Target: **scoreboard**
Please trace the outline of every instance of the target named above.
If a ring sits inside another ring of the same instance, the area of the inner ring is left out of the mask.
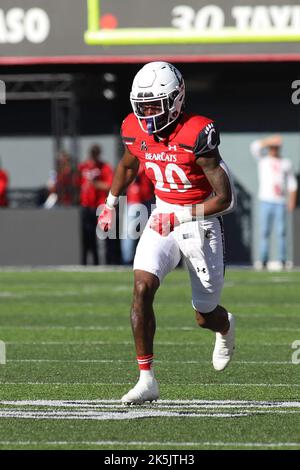
[[[0,6],[0,64],[50,63],[139,62],[151,60],[194,61],[300,60],[300,0],[285,0],[213,0],[209,2],[199,0],[50,0],[2,0]]]

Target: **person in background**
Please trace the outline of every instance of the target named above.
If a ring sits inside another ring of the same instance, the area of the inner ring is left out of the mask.
[[[134,222],[136,218],[136,214],[131,214],[130,211],[135,204],[142,204],[146,206],[149,214],[151,203],[153,201],[154,193],[154,188],[152,183],[145,173],[144,168],[140,166],[137,177],[135,179],[128,187],[126,195],[127,199],[127,209],[124,214],[124,219],[126,219],[125,225],[123,219],[123,236],[127,238],[121,238],[121,249],[122,263],[125,265],[131,265],[133,261],[135,253],[135,249],[138,241],[135,236],[135,232],[136,226]],[[142,233],[144,226],[139,226],[139,233]]]
[[[58,197],[58,204],[62,206],[70,206],[75,205],[78,201],[78,181],[77,174],[76,170],[74,170],[71,157],[68,153],[63,151],[59,154],[57,166],[56,190]]]
[[[297,181],[293,172],[291,160],[281,157],[282,139],[281,135],[273,135],[261,140],[256,140],[251,144],[250,149],[251,153],[258,163],[258,179],[259,183],[258,196],[260,207],[260,260],[254,264],[259,269],[266,267],[269,260],[270,243],[270,239],[273,223],[276,227],[279,248],[279,255],[280,269],[283,269],[287,263],[287,244],[286,240],[287,218],[287,212],[291,212],[295,209],[297,193]]]
[[[102,151],[100,146],[95,144],[90,147],[87,159],[78,166],[80,195],[79,196],[82,209],[82,239],[83,243],[82,260],[82,265],[87,265],[87,259],[89,252],[92,254],[94,265],[98,265],[99,261],[96,232],[97,221],[96,210],[99,205],[104,204],[112,183],[113,174],[113,170],[110,165],[100,160]]]
[[[8,190],[9,181],[9,177],[7,171],[6,171],[2,168],[1,159],[0,162],[0,207],[8,207],[7,188]]]
[[[47,183],[48,196],[43,206],[48,209],[59,206],[67,207],[78,204],[78,176],[72,165],[72,160],[70,155],[66,151],[61,151],[57,159],[56,170],[51,170]]]

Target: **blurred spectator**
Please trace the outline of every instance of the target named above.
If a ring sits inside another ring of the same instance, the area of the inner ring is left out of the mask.
[[[126,265],[132,264],[135,254],[135,250],[138,240],[136,237],[136,225],[134,222],[138,215],[130,213],[130,209],[136,204],[144,204],[147,208],[149,214],[151,203],[153,200],[154,190],[152,183],[146,175],[142,166],[140,165],[138,174],[134,182],[129,185],[126,193],[127,199],[127,203],[124,207],[124,218],[123,220],[122,235],[127,238],[121,238],[121,249],[122,263]],[[145,227],[139,226],[140,235]]]
[[[45,208],[51,208],[57,205],[62,206],[70,206],[78,204],[78,193],[79,179],[76,172],[72,166],[71,156],[63,150],[59,155],[57,161],[57,169],[51,171],[47,184],[48,190],[48,197],[44,204]]]
[[[258,196],[260,203],[260,261],[255,264],[257,268],[266,267],[269,259],[270,243],[270,239],[273,223],[275,224],[279,247],[279,256],[280,268],[286,267],[287,257],[286,228],[287,228],[287,211],[292,212],[296,206],[297,186],[297,182],[292,170],[292,164],[290,160],[281,157],[282,138],[279,134],[252,142],[250,149],[253,156],[258,162],[258,175],[259,185]]]
[[[58,158],[57,167],[56,192],[58,196],[58,204],[65,206],[71,206],[78,203],[78,187],[79,183],[76,172],[72,165],[72,160],[70,155],[65,152],[61,152]]]
[[[8,174],[2,167],[1,160],[0,162],[0,207],[7,207],[8,205],[7,191],[9,183],[9,179]]]
[[[82,207],[82,239],[83,243],[82,264],[86,266],[87,262],[88,253],[91,252],[94,265],[98,265],[99,261],[97,244],[96,229],[97,223],[96,210],[99,205],[104,204],[112,182],[113,170],[110,165],[101,160],[101,146],[94,145],[90,148],[87,160],[80,164],[78,168],[79,172],[80,198],[80,204]]]

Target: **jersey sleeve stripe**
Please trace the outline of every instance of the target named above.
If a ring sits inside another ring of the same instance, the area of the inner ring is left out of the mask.
[[[183,144],[179,144],[179,147],[185,149],[183,150],[188,150],[193,151],[193,148],[194,147],[190,146]]]

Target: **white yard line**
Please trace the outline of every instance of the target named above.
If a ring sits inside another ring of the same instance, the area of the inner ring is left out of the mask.
[[[67,400],[63,401],[55,400],[26,400],[10,401],[2,400],[0,404],[0,418],[19,419],[48,420],[128,420],[150,418],[172,417],[189,418],[233,418],[244,417],[259,414],[300,414],[300,402],[294,402],[230,400],[160,400],[150,405],[124,407],[118,400]]]
[[[8,359],[5,363],[132,363],[132,360],[106,359]],[[234,361],[235,364],[250,365],[296,365],[289,361],[238,361]],[[196,365],[207,364],[211,364],[211,361],[207,360],[200,360],[180,361],[170,360],[172,361],[164,360],[156,360],[155,363],[160,364],[192,364]]]
[[[282,383],[277,383],[273,384],[269,383],[203,383],[199,382],[195,383],[187,383],[172,383],[172,387],[175,386],[185,387],[186,386],[197,387],[201,386],[206,387],[269,387],[267,388],[278,387],[296,388],[300,387],[300,384]],[[41,382],[9,382],[0,380],[0,385],[22,385],[26,386],[31,385],[48,385],[79,386],[117,386],[132,385],[133,382]]]
[[[177,411],[166,411],[154,410],[132,411],[83,411],[68,412],[62,411],[52,411],[46,412],[22,410],[21,411],[15,410],[0,410],[0,418],[11,418],[42,420],[40,419],[62,420],[127,420],[147,418],[168,417],[173,417],[188,418],[193,417],[197,418],[201,417],[220,418],[228,418],[233,417],[248,416],[249,413],[239,411],[232,413],[228,412],[218,413],[219,412],[211,413],[185,413],[183,414]]]
[[[291,414],[299,414],[300,410],[258,410],[257,409],[238,409],[231,412],[226,410],[222,412],[213,410],[207,411],[168,410],[145,410],[124,411],[119,409],[115,411],[110,410],[104,411],[96,411],[92,410],[82,411],[83,410],[71,411],[49,410],[47,411],[0,409],[0,418],[9,418],[41,420],[98,420],[102,421],[115,420],[130,420],[148,418],[163,418],[167,417],[186,418],[228,418],[247,417],[260,414],[286,415]]]
[[[300,442],[234,442],[216,441],[208,442],[210,441],[200,442],[202,441],[195,442],[157,441],[118,441],[101,440],[97,441],[24,441],[0,441],[0,446],[92,446],[98,447],[99,446],[144,446],[142,447],[154,446],[171,447],[169,446],[180,447],[225,447],[257,447],[255,448],[264,447],[300,447]]]
[[[240,409],[245,407],[250,408],[264,408],[268,409],[273,408],[300,408],[300,401],[258,400],[204,400],[190,399],[174,400],[160,399],[150,406],[150,408],[178,408],[182,409],[187,408],[235,408]],[[120,400],[112,399],[92,399],[90,400],[0,400],[0,405],[21,406],[25,406],[52,407],[56,408],[60,407],[73,408],[83,407],[92,408],[116,408],[124,410],[128,409],[121,404]],[[149,405],[145,405],[138,407],[139,409],[148,408],[149,410]]]
[[[82,346],[95,345],[128,345],[132,346],[132,341],[122,341],[118,342],[104,341],[90,341],[85,341],[5,341],[5,345],[34,345],[49,346],[64,345],[78,345]],[[166,341],[156,341],[155,344],[160,346],[164,345],[169,346],[186,346],[188,342]],[[270,347],[277,347],[279,346],[291,348],[291,343],[275,343],[263,342],[259,344],[259,346]],[[189,341],[188,344],[190,346],[192,345],[199,346],[199,341],[193,342]],[[254,342],[243,342],[243,346],[253,346]],[[256,346],[258,344],[256,340],[255,342]],[[213,339],[212,342],[213,345]]]
[[[107,345],[109,344],[132,345],[132,341],[126,341],[118,343],[112,343],[108,341],[5,341],[6,346],[7,345],[35,345],[33,346],[40,345],[42,346],[47,345],[45,346],[52,345],[79,345],[83,346],[94,345]],[[175,341],[173,345],[177,344]]]
[[[38,330],[42,331],[47,330],[63,330],[94,331],[130,331],[130,326],[101,326],[97,325],[89,326],[84,326],[76,325],[78,326],[54,325],[45,326],[23,325],[5,325],[0,327],[3,330],[11,329],[34,330]],[[200,329],[196,326],[186,327],[187,326],[177,327],[168,327],[160,326],[158,331],[195,331]],[[291,332],[299,332],[300,328],[286,327],[268,327],[266,331]],[[265,331],[267,327],[263,326],[261,328],[257,327],[255,331]]]
[[[201,446],[210,447],[208,446],[225,447],[300,447],[300,442],[265,442],[267,443],[259,442],[217,442],[186,442],[162,441],[164,442],[156,441],[150,442],[144,441],[107,441],[103,440],[104,441],[28,441],[0,441],[0,445],[16,445],[25,446],[29,445],[36,446],[66,446],[70,445],[87,446],[156,446],[167,446],[182,447],[191,446],[196,447]]]

